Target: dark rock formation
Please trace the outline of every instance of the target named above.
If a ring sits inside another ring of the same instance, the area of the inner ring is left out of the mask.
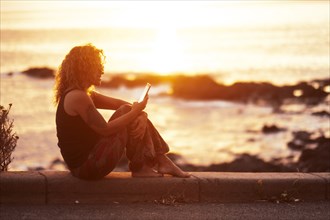
[[[316,104],[324,100],[327,94],[321,87],[317,89],[308,83],[306,81],[293,86],[283,86],[281,87],[273,85],[269,83],[243,82],[238,82],[232,85],[228,86],[216,83],[210,76],[196,76],[192,77],[182,76],[175,79],[172,84],[173,94],[176,97],[187,99],[204,100],[212,100],[217,99],[234,101],[245,102],[255,102],[261,100],[277,107],[282,104],[285,99],[296,99],[300,101],[306,102],[309,104]],[[295,96],[294,91],[297,90],[301,91],[301,96]]]
[[[314,134],[304,131],[293,132],[294,137],[293,140],[288,143],[288,147],[295,150],[302,150],[302,152],[297,163],[293,165],[301,171],[306,172],[330,172],[330,139],[322,135],[316,138],[311,138]],[[315,147],[309,147],[313,145]]]
[[[238,82],[228,86],[215,82],[209,75],[188,76],[180,75],[172,76],[138,75],[133,79],[128,79],[124,76],[114,76],[109,82],[102,82],[103,86],[117,87],[121,85],[129,87],[142,86],[147,82],[149,82],[154,85],[162,83],[171,83],[174,97],[190,100],[225,100],[243,102],[256,102],[260,100],[270,104],[278,109],[285,99],[293,99],[311,104],[316,104],[324,100],[324,98],[328,95],[324,90],[325,86],[330,86],[328,79],[309,82],[303,82],[290,86],[276,86],[270,83],[262,82]],[[319,85],[317,89],[311,84],[316,83]],[[301,94],[299,95],[294,94],[297,89]]]
[[[205,171],[214,171],[235,172],[284,172],[293,171],[293,170],[283,165],[279,164],[275,164],[270,162],[266,162],[256,156],[254,156],[247,154],[243,154],[233,161],[229,163],[215,164],[210,166],[205,169]]]
[[[230,95],[228,91],[225,91],[226,86],[217,84],[213,79],[208,76],[196,76],[192,77],[184,76],[180,76],[175,79],[172,83],[173,96],[180,98],[191,100],[206,100],[225,99],[229,99]]]
[[[143,74],[137,74],[130,77],[123,75],[115,75],[108,81],[102,81],[101,86],[116,88],[120,86],[125,86],[129,88],[140,86],[144,86],[146,82],[156,85],[163,83],[171,83],[174,98],[175,97],[190,100],[224,100],[240,102],[257,102],[261,101],[269,104],[273,106],[275,112],[280,112],[280,107],[284,101],[284,100],[291,99],[313,105],[317,104],[323,101],[328,94],[324,90],[325,86],[329,86],[330,84],[328,79],[322,80],[316,80],[309,82],[302,82],[295,85],[287,86],[276,86],[270,83],[262,82],[238,82],[228,86],[217,82],[207,75],[187,76],[181,75],[163,76]],[[295,94],[296,90],[300,91],[300,95]],[[315,86],[316,83],[319,86]]]
[[[319,111],[317,112],[313,112],[312,115],[322,117],[330,117],[330,113],[327,111]]]
[[[287,129],[283,128],[279,128],[278,126],[274,125],[264,125],[262,128],[262,132],[265,134],[275,133],[284,131]]]
[[[31,68],[24,71],[22,73],[32,77],[41,78],[53,78],[54,76],[54,70],[46,67],[42,67],[44,68]]]
[[[148,82],[152,84],[153,85],[158,85],[162,83],[167,83],[172,81],[176,76],[160,76],[154,75],[143,74],[139,75],[134,75],[132,79],[129,77],[125,75],[114,75],[111,79],[106,81],[102,81],[101,86],[101,87],[116,88],[121,87],[119,86],[124,86],[128,88],[140,87],[145,85]]]
[[[330,172],[330,139],[328,138],[322,140],[315,149],[307,149],[303,150],[301,155],[299,159],[298,166],[302,172]]]

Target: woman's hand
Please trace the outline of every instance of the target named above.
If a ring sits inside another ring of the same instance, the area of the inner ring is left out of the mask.
[[[149,96],[148,98],[148,94],[142,102],[134,102],[132,106],[132,110],[135,111],[139,112],[139,113],[143,111],[145,108],[147,104]]]
[[[141,114],[134,120],[130,126],[130,134],[136,139],[142,139],[144,136],[146,130],[147,124],[147,119],[148,121],[147,114],[148,113],[142,112],[142,114]]]
[[[132,106],[132,111],[135,111],[139,114],[137,118],[131,123],[130,128],[130,133],[134,138],[138,139],[142,139],[144,135],[146,129],[147,123],[147,115],[145,112],[142,112],[143,110],[146,106],[148,101],[148,94],[142,102],[134,102]],[[141,111],[142,113],[141,115]]]

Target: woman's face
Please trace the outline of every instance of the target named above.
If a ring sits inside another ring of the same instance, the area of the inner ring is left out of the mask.
[[[93,72],[92,75],[92,82],[91,82],[92,84],[97,86],[101,84],[101,77],[104,73],[104,67],[102,63],[100,62],[96,67]]]

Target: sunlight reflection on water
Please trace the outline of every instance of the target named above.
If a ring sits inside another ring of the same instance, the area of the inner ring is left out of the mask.
[[[310,110],[301,110],[299,114],[273,114],[271,107],[240,104],[220,101],[205,102],[195,101],[188,101],[158,96],[155,92],[160,92],[167,89],[165,85],[159,88],[153,86],[146,112],[147,110],[150,119],[168,143],[172,151],[183,156],[183,162],[199,165],[208,165],[212,163],[228,162],[234,159],[237,154],[246,153],[257,155],[266,160],[280,157],[297,156],[297,153],[290,151],[285,144],[292,139],[291,132],[300,130],[313,131],[322,130],[329,136],[329,124],[321,118],[310,115]],[[1,104],[14,103],[10,114],[14,121],[14,129],[20,137],[17,148],[13,155],[15,158],[10,169],[22,170],[37,166],[48,167],[51,161],[61,157],[57,144],[55,124],[55,108],[52,104],[52,80],[43,80],[33,79],[20,75],[9,78],[1,77]],[[100,92],[133,102],[139,95],[143,88],[138,88],[130,90],[123,88],[117,90],[100,88]],[[287,128],[287,131],[268,135],[264,135],[260,131],[264,124],[275,124],[280,127]],[[113,111],[100,110],[101,114],[107,119],[112,115]],[[288,105],[287,108],[297,110],[299,105],[292,106]]]

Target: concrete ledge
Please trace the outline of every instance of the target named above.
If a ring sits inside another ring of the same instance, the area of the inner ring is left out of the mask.
[[[42,204],[46,202],[45,200],[46,190],[46,185],[45,178],[37,172],[0,172],[0,204],[7,203],[12,203],[35,204]]]
[[[195,176],[199,177],[201,187],[200,196],[201,194],[200,202],[251,202],[261,200],[292,200],[296,199],[300,200],[309,201],[327,199],[327,184],[325,179],[330,179],[330,173],[323,175],[324,179],[307,173],[199,173]]]
[[[128,172],[115,172],[110,174],[102,180],[94,181],[81,180],[74,177],[67,171],[36,171],[32,172],[4,172],[0,173],[0,200],[1,204],[69,204],[77,203],[86,204],[105,204],[113,202],[138,202],[155,201],[162,202],[166,201],[195,202],[254,202],[262,200],[281,200],[294,198],[300,201],[310,201],[329,200],[330,196],[329,192],[330,186],[330,173],[238,173],[216,172],[195,172],[191,178],[184,179],[167,176],[162,178],[132,178]]]
[[[79,201],[79,203],[91,203],[95,204],[99,203],[116,202],[139,202],[160,200],[170,196],[183,199],[187,202],[197,202],[199,198],[198,191],[198,182],[196,178],[183,179],[170,177],[158,178],[132,178],[129,172],[125,172],[121,173],[117,172],[112,173],[102,180],[94,181],[87,181],[78,179],[73,177],[67,172],[42,172],[42,174],[46,176],[48,183],[48,187],[47,200],[49,204],[72,203]]]

